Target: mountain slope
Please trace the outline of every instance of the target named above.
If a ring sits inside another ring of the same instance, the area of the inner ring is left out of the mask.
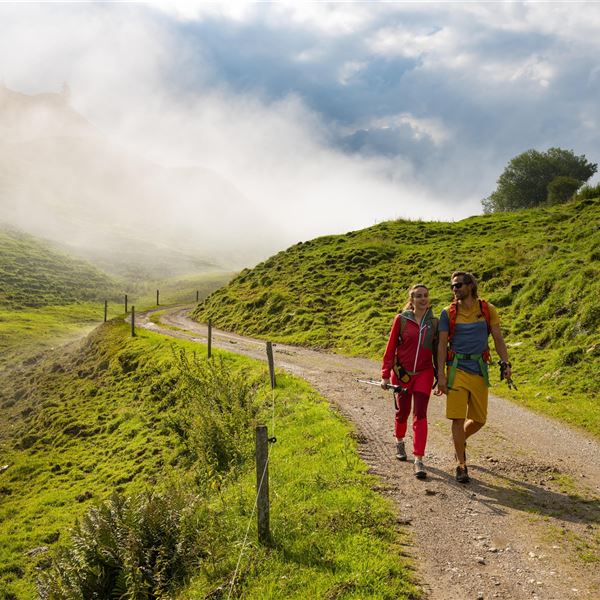
[[[62,242],[86,257],[93,254],[105,263],[116,262],[121,273],[124,269],[121,254],[128,257],[130,271],[138,267],[151,268],[157,248],[164,247],[219,268],[250,264],[282,245],[276,235],[248,236],[248,232],[266,231],[270,227],[268,216],[261,213],[235,185],[213,171],[197,166],[181,168],[162,166],[133,154],[104,135],[72,108],[65,94],[41,94],[30,96],[14,92],[0,85],[0,208],[4,221],[35,235]],[[169,277],[187,270],[162,273],[152,276]],[[172,265],[176,270],[180,263],[174,261]]]
[[[66,304],[77,301],[102,300],[115,296],[118,290],[115,281],[88,263],[73,258],[61,252],[51,244],[10,228],[0,226],[0,306],[18,309],[25,307],[35,307]]]
[[[503,329],[509,345],[521,391],[513,395],[550,413],[568,414],[567,396],[590,402],[600,383],[600,345],[597,340],[600,323],[600,198],[555,207],[469,218],[456,223],[395,221],[339,236],[329,236],[298,244],[274,256],[251,270],[245,270],[226,287],[214,292],[197,309],[194,317],[202,321],[211,318],[218,327],[275,340],[323,347],[342,352],[379,358],[383,351],[393,316],[403,306],[409,286],[421,280],[429,286],[436,314],[452,300],[449,285],[451,272],[460,269],[474,272],[480,281],[480,294],[499,307]]]

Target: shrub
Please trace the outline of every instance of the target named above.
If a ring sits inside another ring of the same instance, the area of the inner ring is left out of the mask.
[[[600,182],[594,186],[590,185],[584,185],[577,193],[574,197],[574,200],[585,200],[589,199],[600,198]]]
[[[575,193],[581,185],[581,181],[567,176],[556,176],[548,185],[548,191],[547,202],[550,204],[559,204],[567,202]]]
[[[563,201],[567,200],[575,192],[577,188],[591,177],[597,170],[597,164],[590,163],[584,155],[576,156],[572,151],[559,148],[551,148],[544,152],[539,152],[533,149],[522,153],[511,160],[497,181],[497,189],[488,197],[482,200],[485,213],[511,211],[540,205],[549,201],[549,186],[554,179],[564,177],[575,180],[579,183]],[[557,191],[553,202],[561,202]],[[562,189],[561,184],[556,184]]]
[[[74,527],[70,544],[58,552],[48,573],[43,574],[38,581],[39,596],[43,600],[63,599],[68,600],[87,600],[91,598],[119,598],[134,600],[170,597],[170,593],[187,580],[204,556],[202,523],[208,521],[201,518],[203,508],[198,498],[178,491],[172,491],[167,494],[149,492],[128,498],[116,494],[99,506],[91,508]]]
[[[221,358],[208,361],[198,359],[195,355],[191,360],[182,352],[178,358],[181,375],[180,388],[183,406],[171,420],[171,427],[178,435],[189,461],[196,464],[198,475],[204,483],[217,483],[228,473],[234,473],[252,453],[253,425],[260,407],[256,392],[258,384],[249,379],[245,373],[232,373]]]

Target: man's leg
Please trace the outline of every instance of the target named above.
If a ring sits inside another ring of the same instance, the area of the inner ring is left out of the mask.
[[[465,434],[465,419],[452,419],[452,434],[455,450],[455,455],[460,466],[465,466],[465,443],[466,439]]]
[[[480,430],[484,425],[484,423],[471,419],[467,419],[464,423],[464,428],[465,440]]]
[[[469,388],[469,398],[467,414],[467,418],[464,425],[465,435],[465,439],[477,433],[484,425],[487,419],[488,399],[488,389],[482,376],[470,375],[468,384]]]

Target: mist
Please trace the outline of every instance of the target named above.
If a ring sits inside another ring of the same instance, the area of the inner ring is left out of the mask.
[[[510,158],[529,148],[567,147],[596,160],[599,121],[597,42],[579,31],[600,21],[600,11],[590,5],[578,13],[556,6],[547,12],[530,5],[506,6],[499,12],[482,5],[433,9],[423,5],[364,5],[166,4],[50,4],[0,4],[0,77],[3,81],[0,118],[0,219],[83,252],[151,261],[172,251],[173,268],[237,268],[249,266],[290,245],[320,235],[347,232],[393,218],[455,220],[481,212],[480,200],[494,190],[496,179]]]
[[[425,191],[411,181],[411,166],[401,160],[346,155],[331,143],[328,124],[292,92],[273,102],[252,91],[242,95],[223,85],[204,90],[198,82],[210,76],[210,64],[198,71],[198,56],[194,55],[194,88],[187,87],[185,71],[191,49],[177,44],[167,29],[159,26],[152,12],[124,7],[85,6],[76,8],[54,5],[49,8],[2,6],[4,35],[0,44],[4,85],[1,92],[2,220],[43,237],[58,240],[87,254],[143,254],[145,244],[201,257],[207,263],[226,268],[248,266],[294,243],[320,235],[349,231],[392,217],[435,217],[436,210]],[[9,54],[24,57],[17,63],[5,60]]]

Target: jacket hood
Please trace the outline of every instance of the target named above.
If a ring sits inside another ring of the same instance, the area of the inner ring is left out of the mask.
[[[401,316],[418,324],[418,322],[415,316],[414,311],[407,309],[400,313]],[[427,309],[427,310],[423,318],[424,321],[430,321],[433,317],[433,313],[431,307]]]

